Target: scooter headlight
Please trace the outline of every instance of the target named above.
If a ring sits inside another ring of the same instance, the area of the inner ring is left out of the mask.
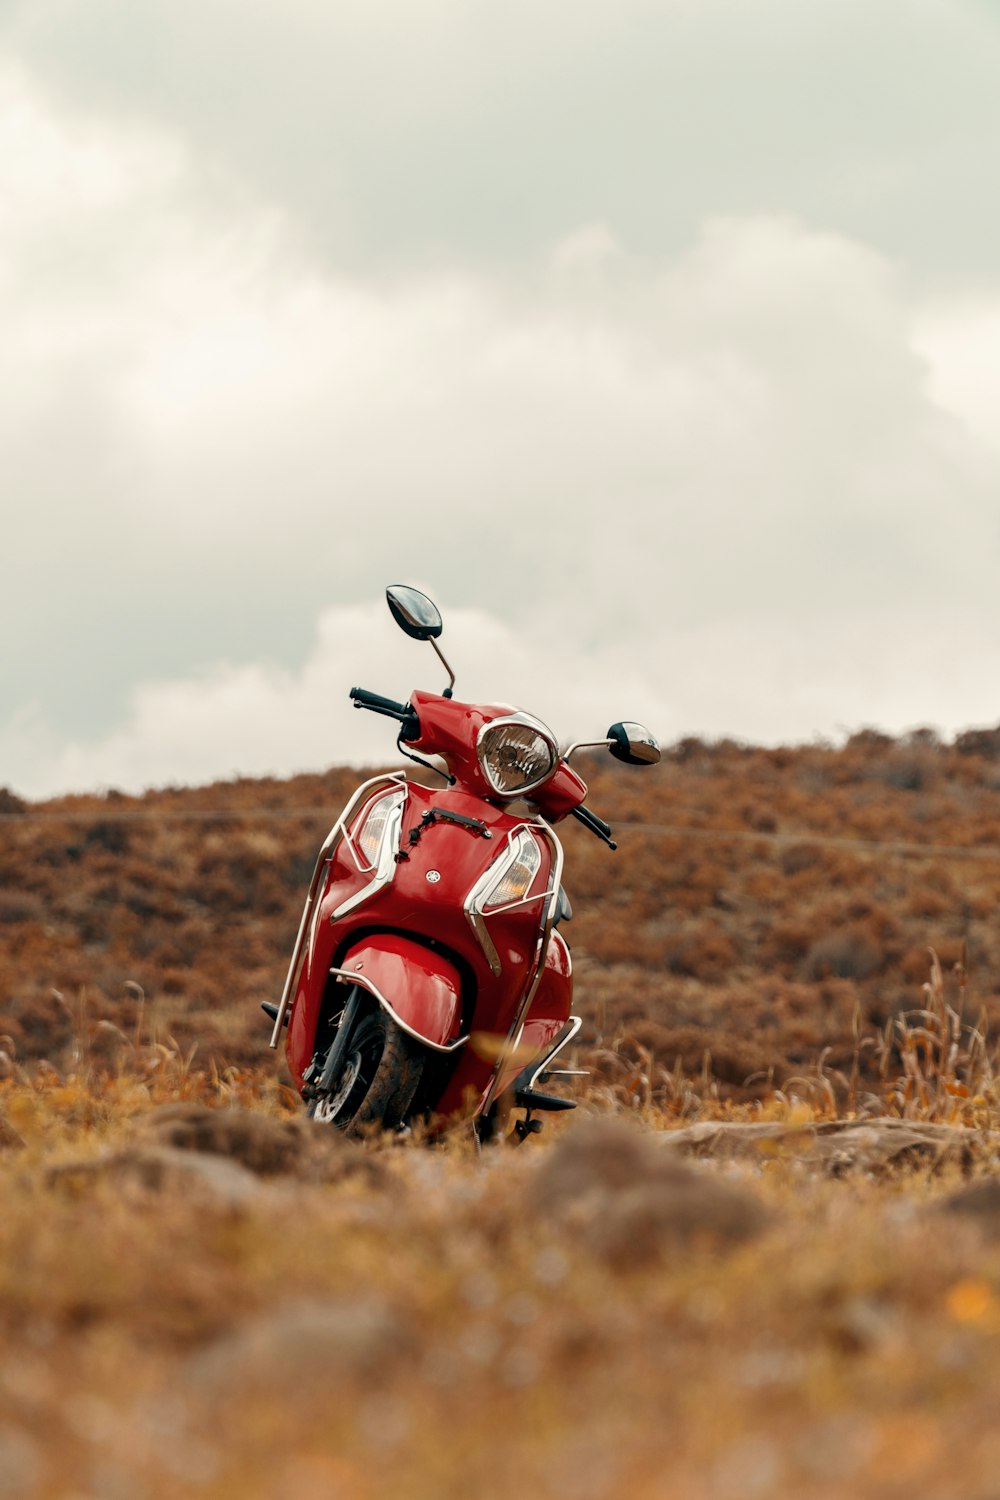
[[[506,718],[493,720],[480,731],[477,742],[477,753],[481,769],[492,790],[500,796],[511,797],[520,795],[544,782],[554,771],[558,762],[558,752],[554,738],[542,723],[528,715],[519,714]]]
[[[393,789],[379,797],[371,804],[363,823],[356,836],[357,846],[371,868],[377,864],[388,830],[398,831],[399,821],[397,814],[405,799],[405,790]]]

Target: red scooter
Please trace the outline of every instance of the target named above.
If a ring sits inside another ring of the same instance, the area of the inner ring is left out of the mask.
[[[542,1127],[536,1113],[573,1108],[573,1101],[539,1090],[582,1022],[571,1014],[571,958],[557,925],[572,915],[562,885],[563,851],[551,825],[571,815],[614,849],[610,826],[583,806],[587,786],[567,763],[575,745],[563,755],[545,724],[506,705],[468,704],[453,699],[454,676],[437,643],[443,621],[431,599],[402,585],[386,591],[395,622],[411,637],[430,642],[450,677],[442,695],[415,691],[406,705],[357,687],[349,693],[355,704],[398,721],[398,750],[446,778],[446,788],[430,788],[398,774],[379,775],[361,785],[335,824],[318,855],[280,1003],[263,1007],[274,1018],[273,1048],[287,1026],[288,1066],[312,1116],[356,1134],[376,1125],[397,1130],[420,1118],[440,1124],[470,1118],[480,1138],[489,1138],[514,1106],[525,1111],[514,1127],[520,1139]],[[602,741],[617,759],[636,766],[656,763],[661,754],[655,737],[639,723],[614,723]],[[420,758],[420,752],[442,758],[446,771]]]

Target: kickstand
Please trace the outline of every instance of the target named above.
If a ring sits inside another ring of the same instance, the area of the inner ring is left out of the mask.
[[[543,1121],[533,1118],[529,1109],[524,1119],[515,1122],[514,1131],[519,1143],[523,1142],[531,1135],[539,1133],[543,1130]]]

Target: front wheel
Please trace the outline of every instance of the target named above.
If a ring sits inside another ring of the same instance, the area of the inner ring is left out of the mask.
[[[347,1042],[341,1067],[329,1090],[310,1103],[308,1114],[317,1120],[330,1123],[350,1134],[361,1134],[374,1125],[396,1130],[405,1123],[422,1076],[426,1055],[426,1050],[380,1007],[357,1018]]]

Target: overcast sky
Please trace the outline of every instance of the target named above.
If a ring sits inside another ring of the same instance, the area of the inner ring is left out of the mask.
[[[311,768],[390,755],[390,726],[346,706],[354,682],[394,696],[444,685],[432,652],[395,632],[382,599],[387,582],[415,581],[439,599],[460,696],[516,702],[546,719],[564,740],[600,734],[615,717],[645,718],[666,741],[688,733],[805,741],[862,726],[955,728],[1000,720],[1000,193],[1000,7],[984,0],[258,0],[252,8],[233,0],[0,0],[0,498],[3,551],[0,781],[29,796]]]

